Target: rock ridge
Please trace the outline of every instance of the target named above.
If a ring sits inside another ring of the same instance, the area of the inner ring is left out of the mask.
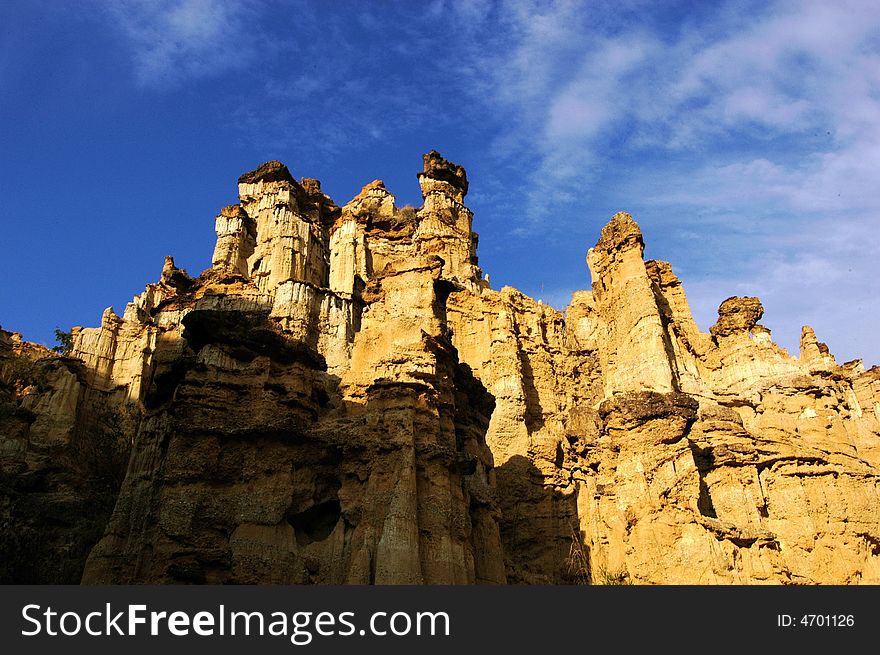
[[[113,583],[546,584],[827,584],[880,583],[880,368],[865,370],[860,360],[840,365],[810,327],[804,326],[797,358],[777,346],[761,321],[764,310],[758,297],[728,297],[708,333],[698,329],[682,284],[667,261],[644,261],[644,236],[631,214],[615,213],[586,255],[591,282],[575,293],[564,314],[509,287],[493,290],[478,264],[474,214],[463,204],[469,188],[466,170],[431,150],[418,174],[423,206],[400,207],[381,179],[372,181],[340,207],[310,177],[297,181],[283,163],[271,160],[238,178],[239,202],[218,211],[212,266],[194,278],[167,257],[158,277],[121,312],[105,309],[99,327],[73,328],[63,353],[54,353],[0,329],[0,581]]]

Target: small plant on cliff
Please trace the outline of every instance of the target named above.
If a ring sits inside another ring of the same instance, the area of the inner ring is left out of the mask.
[[[407,222],[411,223],[415,222],[417,214],[417,210],[414,206],[407,204],[399,209],[398,215],[400,222]]]
[[[606,585],[632,585],[633,583],[627,572],[622,570],[618,571],[610,571],[602,567],[599,572],[599,584]]]
[[[54,331],[55,337],[57,344],[51,349],[55,352],[63,355],[67,355],[71,352],[73,343],[73,336],[71,331],[66,332],[57,327]]]
[[[10,383],[15,386],[25,386],[31,382],[34,375],[35,365],[35,361],[24,354],[13,353],[8,362],[8,370],[7,375]]]
[[[589,555],[589,547],[585,544],[580,530],[575,527],[571,527],[571,539],[568,556],[566,559],[567,571],[571,581],[573,584],[588,585],[592,583],[591,569]]]
[[[3,368],[2,376],[17,393],[32,385],[42,390],[47,385],[45,367],[40,365],[41,359],[33,357],[26,353],[13,353]]]

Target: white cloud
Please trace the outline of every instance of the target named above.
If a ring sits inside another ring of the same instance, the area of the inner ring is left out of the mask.
[[[691,282],[684,276],[685,287],[695,317],[702,328],[707,329],[717,319],[717,308],[721,301],[732,295],[759,296],[765,308],[765,315],[762,322],[773,330],[774,340],[796,356],[801,325],[810,325],[815,328],[819,339],[827,342],[840,362],[863,357],[868,365],[880,363],[880,351],[876,342],[877,326],[877,299],[880,294],[880,281],[869,258],[857,256],[860,248],[875,251],[880,244],[875,234],[861,234],[868,242],[855,239],[842,248],[835,244],[828,245],[828,234],[834,234],[834,225],[827,225],[828,232],[817,230],[804,239],[804,245],[796,248],[784,247],[776,252],[770,251],[752,261],[748,270],[737,275]]]
[[[739,16],[727,28],[715,26],[711,37],[692,30],[670,40],[669,34],[653,33],[644,25],[624,26],[611,37],[600,33],[591,9],[580,3],[555,3],[540,10],[534,5],[518,2],[509,13],[514,17],[501,40],[506,47],[484,56],[481,73],[491,78],[492,101],[511,112],[511,130],[519,133],[519,140],[502,137],[502,143],[529,148],[545,158],[560,150],[596,149],[623,123],[632,122],[638,137],[629,139],[627,146],[704,149],[712,138],[725,137],[753,126],[784,135],[800,135],[809,130],[830,127],[835,140],[863,136],[865,127],[877,132],[877,83],[880,76],[876,11],[869,3],[781,4],[776,11],[744,23]]]
[[[478,204],[489,198],[515,234],[567,234],[599,200],[619,199],[651,209],[667,234],[701,235],[658,253],[690,273],[687,251],[705,248],[705,234],[712,231],[713,246],[730,266],[684,283],[706,328],[720,300],[737,293],[762,295],[769,324],[780,339],[797,338],[798,322],[812,323],[831,346],[880,362],[880,346],[866,325],[880,315],[880,297],[873,272],[880,212],[880,30],[874,2],[786,2],[718,5],[703,19],[657,18],[664,4],[634,0],[609,3],[522,1],[503,2],[435,0],[396,26],[395,37],[374,51],[360,52],[345,39],[350,25],[340,18],[320,28],[332,36],[333,48],[265,42],[253,7],[242,0],[165,0],[118,3],[107,0],[108,12],[130,45],[136,77],[143,85],[160,86],[238,69],[269,47],[299,48],[286,78],[266,74],[261,93],[236,100],[229,113],[251,137],[298,153],[305,132],[335,157],[354,140],[390,140],[401,126],[453,124],[460,112],[483,116],[496,137],[485,151],[500,164],[502,180],[484,180],[470,198]],[[372,7],[351,22],[380,33],[384,17]],[[450,57],[437,57],[436,45],[425,33],[433,29],[448,31]],[[468,107],[450,91],[464,76],[472,104]],[[511,193],[509,185],[528,180],[523,192]],[[567,290],[554,290],[552,301],[559,304]],[[823,330],[824,317],[841,317]],[[290,11],[285,18],[302,22],[300,15]]]
[[[248,5],[240,0],[132,0],[124,2],[105,0],[104,5],[110,19],[127,41],[131,54],[135,77],[140,84],[147,86],[161,86],[178,83],[184,80],[225,72],[245,65],[253,58],[255,34],[247,34]]]
[[[606,174],[611,171],[638,195],[631,201],[664,216],[666,232],[711,232],[720,257],[731,260],[728,270],[685,284],[705,328],[712,323],[718,303],[731,294],[761,295],[767,311],[765,320],[787,346],[796,344],[801,323],[811,323],[844,360],[863,354],[871,362],[880,363],[880,346],[876,339],[880,299],[874,260],[880,244],[880,186],[875,182],[880,165],[880,23],[874,2],[779,2],[753,6],[731,3],[719,7],[712,21],[675,24],[618,20],[592,5],[568,2],[545,4],[522,2],[510,5],[501,48],[479,55],[490,100],[510,117],[495,146],[500,159],[532,162],[531,187],[518,233],[533,235],[554,228],[562,233],[590,206],[596,197],[617,197]],[[668,258],[695,247],[691,240]]]
[[[632,110],[626,101],[627,76],[643,64],[655,45],[648,39],[643,37],[636,39],[624,39],[606,40],[597,44],[597,55],[588,56],[575,76],[548,104],[549,109],[543,137],[556,147],[570,138],[591,139],[595,137],[621,114]]]

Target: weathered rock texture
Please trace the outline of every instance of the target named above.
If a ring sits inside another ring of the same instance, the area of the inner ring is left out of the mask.
[[[465,170],[431,151],[418,177],[424,204],[401,208],[379,179],[339,208],[313,179],[296,180],[281,162],[271,161],[239,178],[240,203],[220,210],[212,267],[194,279],[167,258],[159,279],[128,305],[121,317],[106,309],[99,328],[73,328],[70,351],[59,357],[0,331],[3,548],[11,553],[40,541],[45,560],[70,562],[54,579],[49,566],[35,572],[26,557],[8,561],[2,573],[6,581],[74,581],[94,583],[859,583],[880,583],[880,372],[855,362],[839,365],[809,327],[804,327],[798,359],[772,343],[758,298],[728,298],[708,334],[696,327],[681,283],[667,262],[644,261],[642,232],[629,214],[615,214],[587,256],[593,288],[576,292],[564,314],[509,287],[493,291],[478,267]],[[86,459],[106,474],[104,510],[87,515],[96,475],[76,475]],[[117,459],[131,452],[123,482]],[[83,448],[84,433],[104,435]]]
[[[93,384],[94,374],[81,360],[55,355],[41,346],[22,342],[20,335],[0,330],[0,583],[79,583],[86,557],[105,529],[123,480],[136,424],[123,388],[109,392]]]

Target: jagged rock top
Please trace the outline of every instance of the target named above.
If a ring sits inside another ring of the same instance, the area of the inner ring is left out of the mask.
[[[363,186],[361,190],[353,200],[364,197],[370,196],[370,192],[374,190],[380,190],[387,193],[387,190],[383,180],[376,179],[371,182]]]
[[[238,180],[238,184],[255,184],[261,181],[268,182],[286,181],[296,183],[288,168],[282,162],[275,160],[271,160],[266,162],[253,171],[248,172],[240,176]]]
[[[303,188],[308,194],[312,195],[323,194],[320,181],[316,179],[312,178],[301,178],[300,183]]]
[[[423,156],[424,166],[423,172],[418,174],[419,177],[424,176],[449,183],[466,195],[468,190],[468,182],[465,169],[461,166],[448,161],[444,158],[436,150],[432,150]]]
[[[643,248],[644,244],[641,229],[629,213],[625,212],[618,212],[612,218],[607,225],[603,228],[595,250],[610,252],[630,244],[637,244]]]
[[[764,309],[758,297],[730,297],[721,303],[718,312],[718,320],[710,329],[710,333],[714,336],[728,336],[740,332],[747,332],[753,329],[763,315]]]
[[[805,344],[815,345],[818,352],[823,355],[828,355],[830,351],[827,345],[823,342],[818,341],[814,330],[811,326],[805,325],[802,329],[800,340],[802,350]]]
[[[371,213],[380,213],[383,206],[386,214],[390,215],[393,211],[393,197],[386,188],[382,180],[376,179],[362,187],[361,191],[348,202],[345,206],[346,212],[359,215],[367,215]]]

